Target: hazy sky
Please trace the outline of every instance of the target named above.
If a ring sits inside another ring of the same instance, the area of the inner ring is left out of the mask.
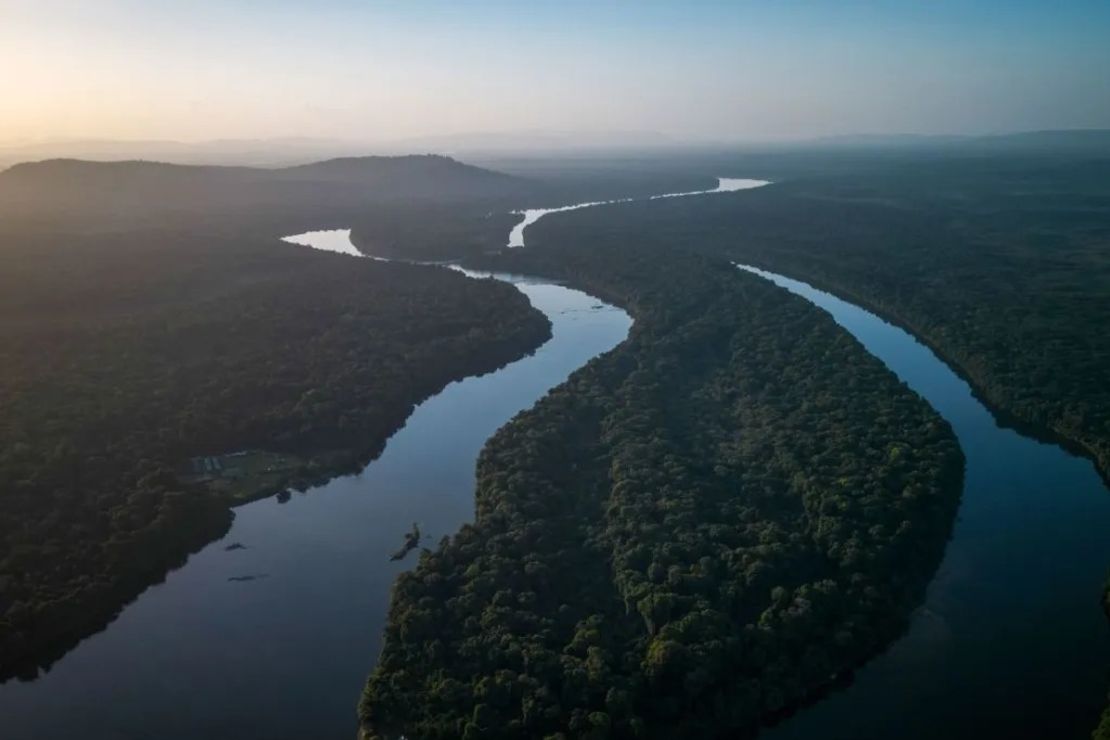
[[[433,134],[527,129],[659,131],[680,138],[762,138],[862,132],[985,132],[1057,127],[1110,127],[1110,0],[941,0],[657,2],[651,0],[388,2],[328,0],[0,0],[0,142],[56,137],[205,139],[227,137],[313,136],[371,141]]]

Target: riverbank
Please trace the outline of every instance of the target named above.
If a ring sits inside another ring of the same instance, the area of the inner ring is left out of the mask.
[[[539,247],[580,238],[599,249],[614,241],[685,250],[762,266],[824,286],[906,327],[937,350],[970,381],[1003,422],[1092,457],[1105,481],[1110,473],[1110,387],[1102,381],[1110,361],[1110,335],[1100,329],[1110,321],[1110,277],[1094,225],[1107,204],[1097,180],[1072,169],[1045,171],[1035,162],[1019,159],[999,168],[969,161],[922,162],[922,178],[887,169],[794,179],[736,196],[628,204],[555,216],[538,224],[530,237]],[[1092,211],[1082,219],[1069,210],[1068,202],[1089,202]]]
[[[1097,596],[1110,550],[1100,526],[1110,514],[1110,503],[1095,469],[1087,460],[1000,426],[970,386],[924,343],[880,317],[810,285],[761,270],[764,277],[822,307],[951,422],[968,457],[967,482],[957,524],[939,571],[907,633],[836,691],[766,732],[771,740],[800,740],[818,734],[839,740],[897,737],[971,739],[996,734],[1014,738],[1086,738],[1096,722],[1105,697],[1105,666],[1110,654],[1110,643]]]
[[[510,231],[507,243],[507,248],[520,248],[525,246],[525,230],[547,215],[603,206],[642,201],[646,201],[733,192],[752,189],[768,185],[770,181],[744,178],[717,178],[717,187],[681,192],[664,193],[640,197],[629,197],[578,203],[546,208],[535,208],[513,211],[512,215],[522,217]]]
[[[479,467],[478,518],[398,583],[381,659],[367,686],[360,711],[364,736],[434,735],[465,724],[465,738],[580,733],[602,720],[615,736],[744,732],[788,706],[795,706],[901,634],[941,556],[961,488],[961,454],[947,425],[818,311],[713,259],[630,248],[617,252],[510,250],[469,265],[549,276],[623,304],[637,319],[628,343],[588,366],[489,441]],[[899,497],[886,489],[896,479],[904,486]],[[880,523],[863,512],[883,512]]]
[[[588,360],[625,339],[630,323],[627,315],[575,290],[531,279],[508,287],[551,322],[552,339],[532,353],[493,372],[451,383],[416,408],[367,468],[283,499],[266,498],[238,507],[230,530],[128,606],[106,630],[84,641],[35,681],[0,686],[0,709],[10,733],[40,738],[149,736],[188,740],[198,737],[350,737],[355,731],[352,707],[380,644],[381,628],[394,580],[412,561],[391,561],[401,532],[417,521],[423,537],[433,544],[472,518],[474,467],[480,448],[494,432]],[[288,712],[274,711],[274,696],[296,697]],[[113,682],[102,681],[105,670],[113,672]],[[141,705],[142,713],[119,709]]]
[[[22,323],[9,330],[0,362],[9,369],[0,392],[10,424],[0,429],[9,441],[0,471],[21,496],[0,536],[6,546],[0,565],[5,601],[0,626],[0,678],[34,676],[86,636],[103,630],[126,605],[204,545],[227,532],[233,506],[356,471],[380,453],[387,438],[403,425],[415,405],[457,379],[491,371],[532,352],[550,337],[550,323],[510,286],[479,284],[456,275],[404,265],[355,263],[272,242],[232,241],[211,255],[187,242],[166,244],[156,258],[112,245],[86,245],[102,262],[87,277],[69,273],[73,291],[93,292],[81,316],[70,319],[58,340],[57,314],[64,306],[43,312],[39,335]],[[231,490],[179,478],[189,459],[262,447],[302,462],[267,474],[259,486]],[[37,281],[25,279],[16,295],[39,303],[53,301],[53,269]],[[166,299],[184,286],[203,297]],[[52,268],[49,255],[35,254],[30,263]],[[42,342],[58,342],[53,353],[44,351]]]
[[[965,361],[945,350],[944,346],[921,327],[899,313],[894,307],[874,301],[848,286],[825,279],[820,276],[803,271],[792,275],[792,279],[803,280],[811,286],[852,303],[876,315],[884,321],[905,331],[926,347],[963,381],[967,383],[975,399],[986,407],[1001,427],[1011,429],[1023,436],[1060,447],[1075,455],[1087,458],[1095,468],[1105,487],[1110,488],[1110,459],[1100,455],[1093,446],[1062,431],[1042,424],[1035,424],[1017,415],[991,396],[983,379],[970,372]],[[773,272],[776,268],[774,261],[753,259],[751,265]]]

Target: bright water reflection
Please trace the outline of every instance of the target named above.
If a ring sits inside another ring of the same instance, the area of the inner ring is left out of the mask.
[[[510,233],[507,247],[514,248],[524,246],[524,230],[547,214],[567,211],[602,205],[631,202],[637,198],[621,198],[611,200],[587,202],[559,207],[549,208],[525,209],[514,213],[523,214],[524,219],[514,227]],[[768,185],[770,181],[743,178],[718,178],[718,186],[712,189],[655,195],[644,199],[648,200],[739,191]]]

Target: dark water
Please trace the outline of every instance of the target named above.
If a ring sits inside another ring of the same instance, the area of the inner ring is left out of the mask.
[[[239,507],[230,534],[196,554],[162,584],[149,589],[103,632],[81,643],[46,674],[30,684],[11,681],[0,687],[0,738],[45,740],[63,738],[249,739],[354,738],[355,706],[367,673],[376,662],[392,581],[415,562],[416,552],[400,563],[389,562],[415,521],[431,546],[472,518],[475,460],[488,436],[591,358],[623,341],[631,324],[628,315],[583,293],[547,283],[505,276],[551,319],[554,337],[535,354],[488,375],[455,382],[417,408],[380,457],[356,476],[342,477],[281,503],[271,498]],[[322,233],[321,248],[343,243],[335,234]]]
[[[1110,564],[1110,496],[1089,461],[999,427],[987,409],[973,397],[968,385],[909,334],[859,308],[800,282],[752,269],[823,308],[952,424],[967,459],[965,487],[952,542],[907,635],[886,653],[858,671],[853,685],[828,697],[765,733],[772,740],[986,739],[1067,739],[1089,737],[1104,701],[1110,664],[1110,631],[1100,606],[1101,584]]]

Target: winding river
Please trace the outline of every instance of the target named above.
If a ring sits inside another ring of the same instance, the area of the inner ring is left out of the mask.
[[[1110,667],[1110,632],[1100,606],[1101,584],[1110,563],[1110,497],[1090,461],[1000,426],[960,377],[908,333],[858,307],[801,282],[748,266],[741,266],[818,305],[934,407],[953,427],[967,460],[964,492],[953,534],[940,567],[906,635],[882,655],[858,671],[853,682],[761,735],[771,740],[985,740],[1076,740],[1089,737],[1106,697]]]
[[[358,475],[342,477],[302,494],[262,500],[239,507],[228,536],[209,545],[123,610],[106,630],[87,639],[36,680],[0,685],[0,724],[4,738],[57,738],[350,738],[355,732],[354,707],[363,682],[378,653],[392,581],[413,561],[390,562],[405,532],[417,521],[427,543],[434,543],[473,517],[474,462],[487,437],[587,361],[623,340],[632,322],[627,314],[576,290],[518,276],[494,275],[517,286],[553,323],[553,338],[534,354],[487,375],[453,383],[418,407],[381,454]],[[1110,499],[1089,461],[999,427],[961,379],[911,336],[850,303],[781,276],[744,266],[822,307],[952,423],[967,458],[966,485],[953,540],[906,637],[859,671],[853,683],[765,732],[773,740],[875,740],[890,738],[1085,738],[1101,706],[1110,666],[1110,635],[1099,607],[1099,586],[1110,559]],[[294,243],[358,256],[346,229],[289,236]],[[548,213],[601,204],[527,210],[510,236],[509,246],[523,246],[525,228]],[[740,190],[767,184],[758,180],[722,179],[717,189],[655,198]]]
[[[507,246],[513,248],[524,246],[524,230],[547,214],[562,212],[603,205],[631,202],[637,198],[622,198],[610,200],[587,202],[551,208],[527,209],[513,212],[525,218],[511,230]],[[731,192],[756,188],[769,184],[766,180],[739,178],[718,178],[718,187],[711,189],[663,194],[648,196],[647,200]]]
[[[584,293],[541,280],[497,274],[520,289],[552,322],[553,337],[533,354],[492,373],[455,382],[417,407],[378,458],[357,475],[338,478],[301,494],[257,501],[238,507],[230,533],[193,556],[161,584],[148,589],[102,632],[84,641],[33,682],[10,681],[0,688],[0,737],[16,740],[76,738],[146,740],[353,738],[356,733],[355,707],[361,688],[378,654],[392,582],[416,560],[389,561],[414,521],[419,524],[425,543],[433,545],[472,518],[475,461],[486,438],[589,360],[624,340],[632,322],[627,314]],[[355,255],[346,230],[291,236],[291,241]]]

